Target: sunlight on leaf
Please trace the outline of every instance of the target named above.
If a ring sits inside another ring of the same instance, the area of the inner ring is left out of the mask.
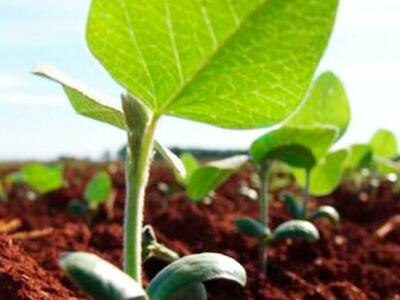
[[[107,0],[92,0],[86,35],[89,48],[106,69],[128,92],[144,101],[157,114],[168,114],[225,127],[243,128],[260,127],[276,123],[290,114],[304,96],[314,72],[325,49],[333,26],[338,0],[312,1],[295,0],[289,1],[246,0],[233,2],[222,0],[205,1],[151,0],[146,1],[132,0],[111,1]]]
[[[284,125],[295,126],[330,125],[339,128],[338,139],[345,133],[351,118],[350,105],[345,89],[339,78],[330,72],[325,72],[319,76],[313,84],[310,93],[305,99],[301,107]]]

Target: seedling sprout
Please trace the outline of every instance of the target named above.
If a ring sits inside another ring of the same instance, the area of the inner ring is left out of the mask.
[[[61,83],[74,109],[82,115],[125,129],[128,141],[126,165],[126,201],[124,231],[124,271],[136,281],[129,293],[118,295],[127,298],[146,299],[145,292],[139,289],[142,283],[142,239],[144,195],[155,144],[154,134],[161,115],[170,115],[228,128],[253,128],[273,125],[284,119],[296,108],[306,92],[314,72],[327,44],[335,18],[337,0],[329,0],[317,3],[298,0],[286,2],[245,1],[232,3],[231,9],[225,9],[226,1],[218,0],[208,3],[151,0],[146,2],[123,0],[117,3],[109,0],[92,0],[87,26],[86,38],[90,50],[108,72],[126,91],[122,96],[122,111],[108,103],[101,97],[70,80],[52,67],[42,66],[35,68],[35,73]],[[146,294],[153,300],[167,299],[186,286],[206,280],[217,278],[226,278],[245,284],[245,270],[232,259],[220,254],[205,253],[185,257],[174,262],[164,269],[150,284]],[[67,272],[83,290],[90,294],[92,290],[78,279],[81,274],[95,280],[94,284],[112,279],[96,272],[99,260],[90,255],[76,253],[62,257],[62,264]],[[160,153],[181,172],[181,164],[161,148]],[[103,290],[102,298],[113,299],[107,290]]]
[[[29,163],[24,165],[20,170],[7,176],[6,181],[12,184],[19,184],[24,183],[28,185],[32,189],[40,194],[44,194],[60,189],[63,185],[63,169],[61,165],[57,164],[50,165],[46,165],[38,163]]]

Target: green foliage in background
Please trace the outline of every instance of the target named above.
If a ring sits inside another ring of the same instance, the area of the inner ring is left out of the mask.
[[[60,189],[63,185],[63,169],[60,164],[46,165],[38,163],[28,163],[23,166],[19,171],[8,176],[6,180],[12,184],[16,184],[25,183],[34,190],[41,194],[43,194]]]
[[[185,178],[181,179],[181,182],[185,185],[187,193],[190,199],[194,201],[199,201],[201,200],[225,181],[235,172],[239,170],[248,160],[248,156],[244,155],[233,156],[233,157],[216,161],[209,162],[201,166],[191,154],[183,154],[181,159],[185,166],[187,173]]]
[[[309,188],[308,192],[312,195],[317,196],[321,196],[329,194],[338,186],[341,180],[344,170],[345,163],[347,159],[348,155],[348,150],[343,149],[329,153],[312,168],[310,172],[310,179]],[[292,169],[293,173],[295,176],[298,183],[304,188],[306,182],[305,173],[303,169]]]
[[[100,171],[95,174],[91,179],[85,189],[84,195],[84,199],[88,202],[91,208],[96,209],[99,204],[106,202],[109,198],[112,191],[112,184],[111,179],[108,173],[104,171]]]

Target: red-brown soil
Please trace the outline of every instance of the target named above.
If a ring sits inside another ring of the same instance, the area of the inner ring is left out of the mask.
[[[269,265],[267,274],[260,273],[257,267],[257,246],[254,240],[243,237],[234,229],[233,219],[244,216],[257,217],[258,203],[238,194],[239,182],[250,182],[250,171],[246,170],[234,176],[215,193],[211,204],[191,204],[181,188],[175,183],[171,174],[166,168],[159,166],[153,169],[147,195],[145,221],[155,227],[159,240],[182,255],[206,251],[220,252],[232,256],[244,265],[248,272],[248,283],[245,289],[228,282],[218,281],[207,283],[210,299],[218,300],[237,299],[288,299],[329,300],[400,299],[400,220],[394,216],[400,213],[400,203],[399,194],[394,192],[390,183],[382,182],[378,188],[367,192],[354,191],[351,184],[345,184],[331,196],[317,201],[334,205],[342,215],[342,221],[337,231],[322,223],[317,223],[321,233],[320,242],[313,244],[289,240],[272,246],[269,250]],[[79,250],[94,252],[119,266],[121,261],[123,204],[124,194],[124,172],[118,165],[111,165],[107,168],[113,178],[117,196],[112,219],[103,208],[91,222],[67,210],[70,200],[82,198],[85,184],[95,171],[95,167],[66,169],[66,188],[41,197],[35,201],[26,200],[25,187],[11,188],[9,202],[0,204],[0,229],[12,219],[15,226],[7,229],[8,233],[0,234],[0,299],[8,300],[73,299],[88,299],[77,292],[58,267],[58,258],[61,252]],[[271,227],[276,226],[289,218],[281,202],[274,200],[271,206]],[[144,264],[146,279],[152,277],[162,266],[162,262],[151,260]],[[167,183],[173,190],[167,195],[159,189],[158,182]]]

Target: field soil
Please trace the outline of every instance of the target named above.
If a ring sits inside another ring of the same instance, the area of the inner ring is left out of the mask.
[[[181,255],[202,252],[219,252],[235,258],[244,265],[248,273],[248,284],[244,289],[231,282],[215,281],[206,283],[210,299],[219,300],[237,299],[262,300],[306,299],[311,300],[357,300],[400,299],[400,219],[400,197],[389,182],[381,182],[379,186],[365,190],[356,189],[353,183],[345,183],[333,194],[328,197],[312,200],[310,206],[330,204],[336,207],[343,218],[337,230],[320,221],[317,225],[321,234],[320,242],[312,244],[305,242],[288,240],[272,245],[268,251],[269,265],[265,275],[258,268],[256,242],[239,234],[233,225],[235,219],[243,216],[258,217],[258,202],[238,193],[240,186],[252,187],[251,170],[245,170],[233,176],[205,203],[193,204],[187,198],[182,188],[176,184],[170,171],[159,164],[152,169],[146,200],[145,224],[153,224],[159,240]],[[119,164],[110,164],[102,166],[67,167],[65,173],[66,183],[63,189],[39,197],[33,201],[29,190],[25,186],[10,187],[9,202],[0,204],[0,300],[33,300],[50,299],[59,300],[88,299],[79,293],[59,269],[58,260],[60,253],[67,251],[91,251],[121,267],[123,210],[125,193],[124,172]],[[99,168],[105,169],[112,175],[115,192],[114,206],[101,207],[98,213],[90,218],[67,210],[71,200],[82,198],[86,183]],[[279,190],[273,192],[273,200],[271,206],[271,228],[290,218],[278,198]],[[165,264],[153,258],[144,264],[145,280],[151,279]],[[295,187],[290,187],[293,192],[298,193]],[[3,174],[13,170],[2,170]]]

